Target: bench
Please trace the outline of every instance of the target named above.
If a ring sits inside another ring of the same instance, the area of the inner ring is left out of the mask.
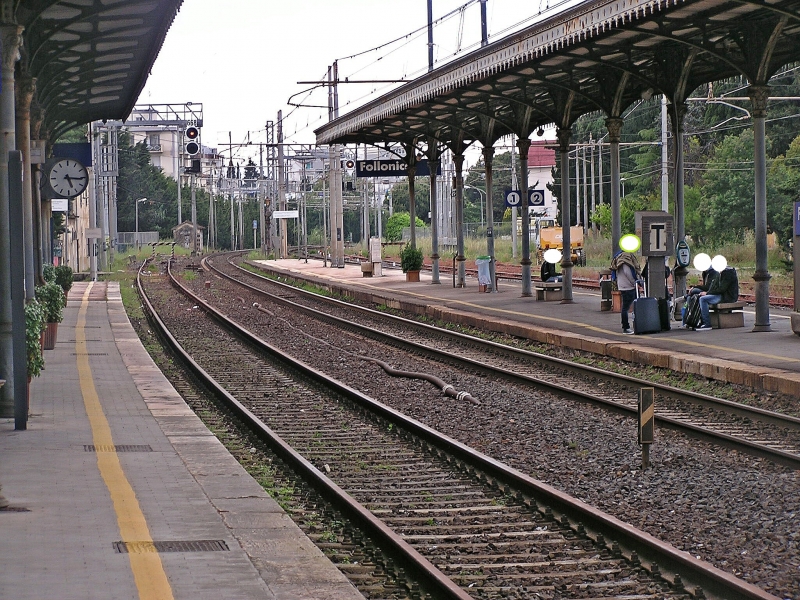
[[[742,301],[727,303],[709,304],[709,312],[712,329],[724,328],[744,327],[744,319],[742,309],[745,307],[746,303]]]
[[[362,277],[373,277],[373,262],[361,262],[361,267]]]
[[[559,301],[563,299],[562,282],[533,282],[533,286],[535,291],[535,297],[537,301]]]

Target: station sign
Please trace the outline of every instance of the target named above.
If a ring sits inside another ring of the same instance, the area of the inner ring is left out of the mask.
[[[398,177],[407,177],[407,165],[402,159],[377,159],[375,160],[357,160],[355,163],[355,173],[357,178]],[[430,171],[427,159],[423,159],[417,162],[416,167],[415,176],[430,176]],[[441,163],[438,164],[437,171],[437,175],[441,175]]]
[[[294,219],[299,218],[299,210],[275,210],[272,214],[273,218],[280,219]]]
[[[522,195],[520,190],[505,190],[504,196],[505,198],[505,206],[511,208],[521,206],[521,201]],[[528,191],[528,207],[537,206],[542,207],[545,205],[544,198],[544,190],[530,189]]]
[[[636,211],[635,216],[636,233],[642,241],[641,251],[643,256],[661,256],[665,257],[671,255],[675,247],[673,240],[673,216],[664,211]]]
[[[800,237],[800,202],[794,202],[794,215],[793,219],[794,225],[794,234],[796,237]]]

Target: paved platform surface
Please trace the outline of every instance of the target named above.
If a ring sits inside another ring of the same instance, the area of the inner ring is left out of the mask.
[[[146,598],[151,599],[358,599],[363,598],[200,422],[150,359],[128,321],[120,299],[118,283],[76,283],[71,291],[55,349],[45,351],[46,369],[31,382],[30,417],[27,431],[14,431],[13,419],[0,419],[0,484],[11,509],[0,511],[0,598],[69,600]],[[222,542],[227,550],[154,552],[159,542],[205,542]],[[129,553],[117,553],[115,542],[126,542]]]
[[[755,316],[753,307],[744,308],[744,327],[699,332],[679,328],[680,322],[673,322],[673,330],[647,335],[626,335],[622,333],[620,313],[600,311],[600,290],[573,288],[573,303],[565,304],[558,301],[538,301],[531,297],[522,297],[521,282],[500,280],[497,293],[480,293],[476,279],[467,277],[466,288],[454,288],[452,274],[440,274],[440,284],[432,284],[432,273],[423,271],[419,283],[406,282],[402,271],[384,268],[381,277],[364,277],[358,264],[334,268],[313,260],[284,259],[273,261],[256,261],[264,267],[296,278],[315,281],[321,285],[367,300],[451,321],[484,327],[554,344],[610,356],[619,359],[662,367],[762,389],[800,396],[800,337],[792,333],[789,310],[772,308],[770,312],[771,332],[752,332]]]

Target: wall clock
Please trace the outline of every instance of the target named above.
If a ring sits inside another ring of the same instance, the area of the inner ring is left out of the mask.
[[[43,167],[42,185],[47,196],[52,197],[72,198],[79,195],[87,188],[89,179],[86,167],[77,160],[70,158],[55,158],[46,162]]]

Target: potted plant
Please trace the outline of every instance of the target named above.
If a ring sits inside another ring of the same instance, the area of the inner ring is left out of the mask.
[[[401,269],[406,275],[406,281],[419,281],[419,273],[423,264],[423,255],[421,250],[409,244],[405,244],[400,253]]]
[[[64,302],[63,298],[64,294],[63,289],[56,282],[49,282],[45,284],[36,287],[35,292],[36,299],[41,303],[44,311],[46,324],[44,339],[44,350],[54,349],[56,341],[58,323],[62,321],[63,317]]]
[[[55,282],[62,288],[64,295],[64,306],[66,306],[67,299],[67,295],[73,284],[73,270],[67,265],[60,265],[54,268],[55,276]]]
[[[29,383],[32,377],[38,376],[44,366],[44,362],[41,339],[45,328],[45,318],[44,309],[41,303],[35,299],[28,302],[25,306],[26,332],[27,374]]]

